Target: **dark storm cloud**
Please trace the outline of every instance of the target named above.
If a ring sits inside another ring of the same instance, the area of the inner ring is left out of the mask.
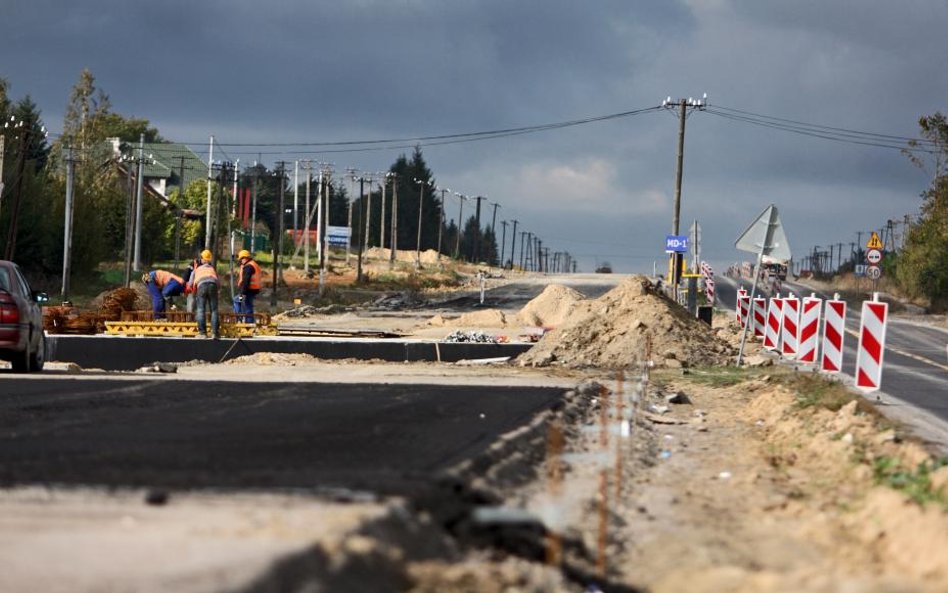
[[[83,68],[89,68],[120,114],[150,119],[168,139],[205,143],[211,133],[221,142],[294,142],[399,137],[473,131],[559,121],[657,105],[666,97],[710,95],[711,104],[829,126],[902,135],[915,135],[919,116],[943,109],[948,83],[941,75],[948,46],[940,32],[948,14],[944,1],[893,2],[712,0],[661,2],[543,0],[355,0],[328,2],[164,1],[150,2],[7,0],[0,23],[0,76],[8,78],[14,98],[31,94],[53,130],[59,129],[69,92]],[[440,183],[502,203],[501,216],[520,219],[533,230],[545,229],[553,246],[587,256],[580,264],[590,270],[598,255],[611,255],[618,269],[640,269],[670,229],[678,122],[673,112],[659,112],[545,133],[484,142],[425,147],[425,154]],[[914,210],[927,179],[896,151],[821,140],[753,126],[698,111],[688,118],[682,210],[683,230],[695,218],[702,220],[709,257],[725,262],[741,256],[732,247],[733,238],[771,201],[781,208],[794,248],[824,243]],[[369,170],[385,169],[402,150],[307,155]],[[298,148],[224,148],[230,156],[269,161],[299,157]]]

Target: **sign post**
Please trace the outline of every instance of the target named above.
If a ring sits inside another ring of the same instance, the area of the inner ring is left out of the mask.
[[[735,243],[736,248],[747,252],[757,253],[757,260],[750,298],[751,303],[755,299],[760,267],[764,256],[766,255],[778,260],[790,260],[792,255],[779,216],[776,206],[771,203],[742,234]],[[741,364],[748,331],[748,324],[744,324],[737,364]]]

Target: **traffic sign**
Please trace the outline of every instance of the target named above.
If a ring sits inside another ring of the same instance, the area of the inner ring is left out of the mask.
[[[883,244],[877,232],[872,232],[871,236],[866,245],[866,249],[874,249],[879,250],[883,249]]]
[[[866,274],[867,277],[872,280],[880,280],[882,273],[881,268],[875,265],[871,265],[867,267]]]
[[[879,249],[875,248],[871,248],[866,251],[866,261],[871,265],[875,265],[879,264],[882,260],[882,253]]]
[[[863,264],[857,264],[856,263],[854,272],[856,276],[865,276],[866,272],[867,265]]]
[[[686,253],[689,249],[689,240],[688,236],[666,235],[666,244],[665,249],[666,253]]]

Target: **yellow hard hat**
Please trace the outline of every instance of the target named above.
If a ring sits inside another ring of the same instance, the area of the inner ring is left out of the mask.
[[[250,252],[245,249],[239,251],[238,255],[238,259],[249,258],[250,256]]]
[[[213,258],[213,253],[209,250],[206,249],[201,252],[200,256],[201,256],[202,260],[209,262],[211,262]]]

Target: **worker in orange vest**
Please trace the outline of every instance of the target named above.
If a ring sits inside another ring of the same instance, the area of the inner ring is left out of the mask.
[[[166,303],[170,302],[173,297],[183,293],[185,286],[185,282],[181,277],[164,270],[153,270],[142,275],[142,281],[146,286],[152,298],[153,317],[157,320],[165,318]]]
[[[203,250],[200,256],[200,265],[194,269],[189,279],[188,286],[195,295],[196,303],[196,317],[198,333],[198,338],[208,338],[206,314],[209,312],[211,320],[211,336],[214,340],[219,338],[219,317],[218,306],[220,281],[213,263],[213,256],[210,250]]]
[[[234,298],[234,311],[238,315],[237,319],[246,323],[254,323],[254,301],[261,288],[262,274],[261,268],[248,251],[244,249],[237,254],[240,266],[236,291],[237,293]]]

